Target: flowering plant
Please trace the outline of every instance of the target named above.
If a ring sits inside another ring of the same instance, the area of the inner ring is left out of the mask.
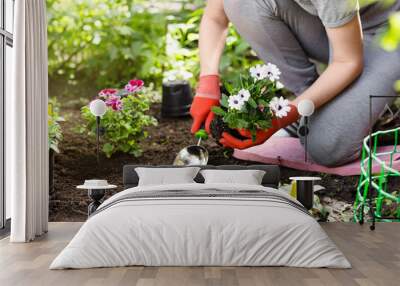
[[[148,136],[145,127],[154,126],[158,123],[155,118],[146,114],[154,100],[154,99],[144,86],[143,80],[133,79],[128,82],[123,89],[108,88],[100,91],[98,95],[99,99],[103,100],[108,108],[101,121],[101,128],[105,131],[102,137],[105,142],[102,148],[103,152],[109,157],[116,152],[122,152],[131,154],[136,157],[140,156],[142,152],[140,145],[140,141]],[[85,124],[78,129],[82,133],[89,131],[89,135],[94,136],[96,133],[96,118],[90,111],[89,106],[84,106],[81,111]]]
[[[223,94],[220,101],[220,106],[212,108],[215,115],[219,116],[228,127],[232,129],[246,129],[250,131],[254,142],[257,130],[262,130],[271,127],[271,121],[274,116],[279,118],[286,116],[290,110],[289,101],[281,97],[276,96],[278,91],[284,87],[279,81],[281,73],[277,66],[270,63],[263,65],[258,65],[250,68],[248,75],[240,77],[239,84],[235,86],[225,82],[225,88],[229,94]]]

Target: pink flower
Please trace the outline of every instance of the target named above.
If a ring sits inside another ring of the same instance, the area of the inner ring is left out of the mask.
[[[144,82],[142,80],[138,79],[133,79],[132,81],[131,79],[125,87],[125,90],[130,93],[132,93],[140,91],[144,85]]]
[[[106,98],[112,95],[116,95],[118,91],[117,89],[109,88],[105,89],[104,89],[100,91],[98,95],[99,95],[99,97],[103,99],[108,99]]]
[[[263,105],[259,105],[258,107],[261,112],[264,112],[265,108],[265,106]]]
[[[111,107],[114,111],[118,111],[122,110],[123,104],[120,97],[115,95],[110,95],[106,100],[105,102],[107,106]]]

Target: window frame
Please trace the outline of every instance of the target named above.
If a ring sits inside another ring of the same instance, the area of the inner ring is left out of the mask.
[[[5,178],[5,108],[6,77],[6,57],[9,55],[6,55],[6,50],[7,46],[13,48],[13,34],[6,30],[6,0],[0,0],[0,11],[1,15],[0,28],[0,236],[9,231],[10,222],[6,217],[6,201]],[[12,17],[16,16],[15,15],[15,9],[14,11],[15,4],[15,0],[10,0],[12,1],[13,9],[12,10],[14,14]]]

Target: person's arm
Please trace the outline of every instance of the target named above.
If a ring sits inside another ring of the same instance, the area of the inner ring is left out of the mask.
[[[217,75],[219,72],[219,64],[224,48],[228,30],[229,21],[225,13],[223,5],[223,0],[208,0],[201,22],[200,27],[199,50],[200,48],[200,62],[201,70],[200,75]]]
[[[326,29],[333,53],[331,61],[327,68],[313,84],[292,102],[295,106],[303,99],[308,99],[312,100],[316,108],[320,107],[338,95],[362,73],[363,67],[363,39],[360,18],[358,13],[351,21],[344,25],[336,28],[328,28]]]
[[[210,125],[214,115],[211,111],[211,107],[219,105],[220,95],[219,64],[226,40],[229,22],[224,11],[223,4],[223,0],[208,0],[200,26],[200,37],[199,41],[200,57],[200,77],[195,97],[192,103],[190,113],[193,119],[193,123],[190,131],[195,134],[204,123],[207,132],[210,133]]]

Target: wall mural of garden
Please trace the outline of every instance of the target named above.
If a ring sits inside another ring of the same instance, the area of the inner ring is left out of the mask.
[[[50,221],[84,221],[87,217],[87,207],[89,200],[86,191],[76,189],[85,179],[100,178],[119,186],[108,195],[122,190],[122,166],[126,164],[171,164],[181,148],[196,143],[197,139],[190,132],[191,120],[189,116],[170,118],[161,116],[161,96],[163,83],[185,79],[194,89],[199,71],[198,47],[198,28],[205,0],[190,1],[182,0],[169,1],[113,0],[77,0],[65,1],[47,0],[48,20],[49,86],[50,91],[49,112],[49,139],[53,173],[50,194]],[[318,191],[315,213],[321,220],[338,221],[348,221],[352,219],[352,207],[359,176],[345,177],[322,174],[311,174],[321,176],[324,189]],[[236,31],[231,26],[221,66],[221,76],[225,82],[236,82],[241,74],[248,73],[250,68],[261,63],[247,43],[241,39]],[[209,164],[253,164],[232,158],[232,152],[223,148],[210,137],[201,144],[209,150]],[[107,110],[101,121],[100,136],[101,157],[98,165],[96,154],[96,118],[90,113],[89,104],[95,98],[103,99],[107,106]],[[389,49],[396,49],[400,33],[400,17],[396,17],[381,43]],[[289,177],[295,175],[310,175],[311,173],[282,168],[283,184],[290,184]],[[396,211],[396,206],[384,205],[388,213]],[[290,97],[290,92],[281,89],[280,94]],[[224,117],[223,110],[216,110]]]

